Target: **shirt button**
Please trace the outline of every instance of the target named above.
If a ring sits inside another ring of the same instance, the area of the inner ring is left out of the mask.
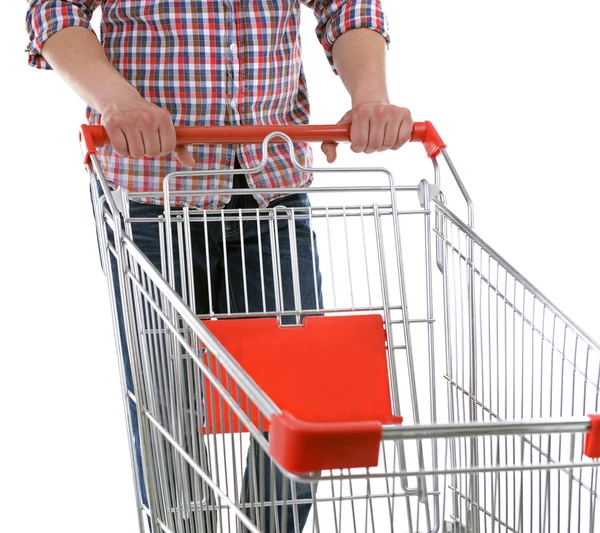
[[[232,108],[236,108],[238,104],[237,100],[235,99],[231,99],[230,102],[230,104]]]
[[[231,53],[232,52],[237,52],[238,48],[236,43],[232,43],[230,46]]]

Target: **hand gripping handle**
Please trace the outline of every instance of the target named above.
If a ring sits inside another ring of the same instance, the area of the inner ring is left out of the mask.
[[[290,125],[250,126],[209,126],[175,127],[177,143],[186,145],[193,144],[255,144],[262,143],[266,136],[274,132],[279,132],[288,136],[295,142],[349,142],[351,125]],[[103,126],[81,125],[79,137],[84,158],[84,164],[88,165],[91,155],[95,155],[97,148],[111,143]],[[442,148],[446,146],[431,123],[427,121],[414,123],[411,141],[423,143],[429,157],[436,157]]]

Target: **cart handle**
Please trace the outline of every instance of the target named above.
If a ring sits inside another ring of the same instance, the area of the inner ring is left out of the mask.
[[[351,125],[310,125],[228,126],[175,126],[177,144],[255,144],[262,143],[265,138],[274,132],[279,132],[288,136],[295,142],[349,142]],[[89,164],[91,155],[97,155],[97,148],[111,143],[103,126],[94,126],[83,124],[80,129],[79,138],[85,165]],[[429,120],[424,122],[414,122],[411,141],[416,142],[422,142],[429,158],[436,158],[441,149],[447,147]]]

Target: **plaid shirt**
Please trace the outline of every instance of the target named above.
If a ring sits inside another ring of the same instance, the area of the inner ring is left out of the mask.
[[[30,65],[44,69],[51,68],[39,53],[48,37],[66,26],[89,27],[93,11],[102,4],[101,41],[107,56],[116,69],[148,100],[171,111],[174,124],[183,126],[228,125],[306,124],[309,120],[309,106],[307,86],[302,64],[299,31],[301,2],[313,9],[317,22],[316,33],[333,68],[332,47],[338,36],[353,28],[365,27],[381,33],[388,41],[386,21],[378,0],[29,0],[27,23],[30,39],[27,49]],[[121,185],[133,192],[162,191],[162,180],[170,172],[185,170],[172,154],[165,157],[136,159],[120,157],[108,146],[98,151],[106,175],[115,186]],[[308,187],[312,178],[294,169],[286,144],[274,144],[269,147],[269,161],[262,172],[246,176],[250,187]],[[233,169],[236,156],[245,168],[255,166],[262,160],[261,145],[223,146],[198,145],[190,149],[200,169]],[[177,186],[187,189],[231,189],[232,176],[216,175],[181,180]],[[178,198],[174,205],[219,208],[228,203],[230,196],[219,196]],[[299,142],[295,147],[296,157],[305,167],[312,164],[312,153],[308,145]],[[90,124],[100,124],[100,114],[89,106],[86,114]],[[265,207],[273,196],[256,194],[258,202]]]

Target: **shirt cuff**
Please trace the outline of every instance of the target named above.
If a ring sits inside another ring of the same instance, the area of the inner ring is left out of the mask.
[[[388,47],[390,42],[388,31],[388,21],[383,11],[379,0],[339,0],[331,3],[326,23],[320,32],[317,28],[317,34],[325,52],[327,58],[334,72],[337,73],[333,60],[332,51],[335,41],[343,34],[351,29],[366,28],[375,31],[383,36]]]
[[[85,1],[78,4],[58,0],[38,3],[28,11],[26,21],[29,34],[29,42],[25,50],[28,55],[28,64],[39,69],[51,70],[49,63],[42,57],[41,52],[43,45],[50,36],[64,28],[74,26],[83,27],[93,31],[91,24],[92,11],[80,6],[85,5]]]

